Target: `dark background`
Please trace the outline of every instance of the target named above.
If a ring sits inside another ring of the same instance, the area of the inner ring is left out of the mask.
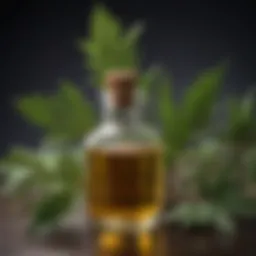
[[[110,9],[121,17],[125,23],[129,24],[133,21],[141,19],[147,23],[147,30],[143,40],[143,49],[145,56],[144,63],[147,67],[151,62],[164,64],[168,70],[172,72],[176,91],[178,95],[198,72],[204,68],[212,66],[223,59],[229,57],[231,61],[230,72],[224,90],[223,95],[230,93],[242,93],[249,87],[253,87],[256,80],[256,55],[255,51],[256,43],[255,33],[256,13],[253,7],[253,1],[201,1],[183,0],[167,1],[118,0],[114,1],[104,1]],[[75,40],[86,34],[86,21],[93,1],[66,0],[68,1],[54,0],[20,1],[6,0],[0,8],[1,18],[0,62],[1,88],[0,96],[1,104],[0,114],[1,120],[0,154],[6,150],[8,144],[15,143],[33,142],[38,135],[34,129],[26,125],[13,110],[12,103],[16,96],[36,91],[50,91],[57,87],[58,78],[70,78],[86,89],[86,75],[82,65],[82,57],[75,47]]]

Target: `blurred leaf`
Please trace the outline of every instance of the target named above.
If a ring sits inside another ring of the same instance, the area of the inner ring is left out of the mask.
[[[11,164],[27,166],[33,167],[37,164],[35,160],[35,156],[36,156],[34,149],[29,149],[24,147],[18,146],[13,146],[6,155],[6,156],[1,159],[0,161],[0,165],[2,166]]]
[[[2,158],[0,162],[0,166],[6,178],[5,183],[3,189],[4,193],[15,195],[25,195],[33,191],[33,188],[38,188],[36,189],[41,191],[42,187],[49,189],[54,180],[54,172],[49,168],[52,167],[53,169],[53,164],[48,162],[50,160],[39,154],[36,149],[30,149],[19,147],[13,147],[6,156]],[[51,155],[52,159],[54,156],[52,153]]]
[[[205,153],[206,149],[205,145],[201,146],[199,153],[200,157],[199,161],[198,168],[194,175],[194,179],[198,187],[200,195],[206,200],[217,203],[219,201],[223,200],[228,194],[232,193],[236,193],[238,189],[238,184],[234,175],[237,168],[236,162],[234,161],[234,157],[230,151],[231,150],[221,143],[216,143],[212,149]]]
[[[40,98],[33,96],[26,96],[17,102],[17,108],[25,119],[31,123],[44,129],[46,133],[46,136],[58,138],[63,138],[69,140],[74,140],[81,139],[88,130],[93,126],[95,119],[94,112],[91,105],[85,100],[80,90],[70,81],[62,81],[58,91],[55,95],[49,96],[40,96]],[[37,106],[39,98],[40,110]]]
[[[41,95],[32,95],[30,96],[25,96],[21,98],[17,101],[16,107],[17,109],[23,117],[25,117],[27,121],[39,126],[43,128],[47,127],[49,123],[50,123],[52,118],[51,113],[51,108],[52,106],[50,101],[45,97]]]
[[[149,91],[149,90],[153,84],[157,84],[159,82],[158,80],[161,76],[161,71],[158,67],[152,66],[154,67],[151,67],[147,70],[141,74],[139,83],[141,87],[144,91]]]
[[[69,188],[74,187],[78,188],[79,178],[81,174],[82,162],[82,155],[80,151],[75,149],[71,150],[69,149],[68,153],[65,153],[64,148],[47,148],[29,149],[20,147],[14,148],[5,156],[1,159],[0,164],[1,171],[5,176],[5,183],[3,189],[4,193],[15,195],[24,195],[31,192],[34,188],[38,191],[56,191],[61,187]],[[76,184],[74,184],[74,179],[76,179]]]
[[[244,199],[239,202],[238,200],[237,207],[237,211],[236,213],[244,216],[251,217],[256,215],[256,202],[255,198],[242,198]]]
[[[202,179],[202,177],[198,179],[197,184],[199,188],[199,192],[204,199],[207,200],[214,202],[219,202],[229,194],[232,193],[236,193],[238,189],[238,185],[230,180],[230,178],[223,175],[219,175],[213,182],[207,181],[206,179]]]
[[[22,166],[16,165],[8,165],[3,168],[3,170],[5,174],[5,180],[3,185],[1,188],[1,192],[6,195],[10,196],[20,196],[24,195],[28,193],[28,191],[31,191],[31,171],[27,168]]]
[[[248,175],[251,182],[256,183],[256,147],[254,147],[252,148],[247,150],[247,151],[244,155],[245,168],[248,170]]]
[[[57,225],[60,219],[67,211],[71,206],[73,200],[73,196],[71,192],[67,190],[63,190],[65,191],[60,191],[59,193],[48,195],[40,201],[38,203],[36,206],[35,210],[31,224],[31,229],[34,230],[39,230],[42,228],[47,228],[54,225]]]
[[[90,35],[92,39],[101,41],[105,42],[109,42],[109,41],[113,43],[112,39],[113,40],[118,38],[122,32],[122,27],[118,19],[102,4],[97,4],[93,9],[91,13],[90,22],[91,22],[90,27]]]
[[[236,192],[238,193],[231,193],[222,201],[222,205],[231,215],[236,217],[241,216],[245,216],[250,217],[255,216],[256,212],[256,202],[255,198],[246,198],[242,192],[238,191]]]
[[[56,149],[60,150],[72,147],[73,146],[73,142],[71,142],[64,138],[54,137],[46,136],[48,137],[43,137],[40,141],[40,146],[39,144],[40,150],[45,151],[58,150]]]
[[[82,171],[82,161],[83,156],[81,148],[51,147],[44,147],[32,150],[20,147],[12,149],[6,157],[2,159],[0,167],[4,170],[6,177],[5,183],[3,188],[3,192],[9,195],[18,196],[27,196],[31,199],[30,194],[36,192],[37,195],[45,195],[43,198],[36,202],[35,211],[33,214],[32,227],[38,229],[51,228],[58,223],[61,218],[67,211],[79,192],[80,194],[83,187]]]
[[[124,61],[128,63],[128,65],[124,63],[124,67],[127,65],[127,67],[138,68],[140,67],[140,64],[141,58],[139,46],[140,44],[140,40],[142,36],[144,31],[144,27],[142,23],[136,23],[126,30],[123,41],[124,47],[124,52],[126,52],[126,61],[124,58]]]
[[[225,71],[225,65],[220,65],[212,69],[203,72],[187,90],[184,96],[181,104],[177,105],[173,98],[173,92],[167,77],[166,76],[162,76],[167,82],[157,82],[161,85],[160,90],[159,103],[159,112],[163,130],[163,136],[167,146],[168,162],[170,163],[171,159],[186,146],[188,142],[200,132],[202,128],[206,127],[208,124],[220,90]]]
[[[226,133],[226,137],[230,142],[242,144],[250,144],[256,142],[256,126],[255,109],[256,103],[255,98],[255,94],[250,93],[246,95],[241,99],[233,98],[229,99],[229,112],[228,127]]]
[[[109,11],[104,5],[98,5],[92,10],[92,14],[89,21],[89,34],[88,38],[81,39],[79,43],[81,51],[86,55],[86,67],[91,71],[95,85],[101,86],[102,84],[105,71],[109,69],[122,68],[139,68],[139,52],[138,45],[143,29],[142,24],[137,23],[126,30],[123,25],[116,16]]]
[[[61,150],[53,149],[49,149],[39,148],[37,154],[37,160],[44,168],[45,172],[49,173],[50,174],[54,174],[54,173],[58,167],[61,156],[62,158],[62,154]]]
[[[172,98],[172,92],[170,83],[166,82],[161,85],[163,85],[161,89],[161,97],[159,103],[159,107],[161,118],[164,124],[162,125],[166,126],[169,126],[171,119],[174,117],[175,111],[174,101]],[[171,127],[167,127],[169,128]]]
[[[141,37],[144,32],[144,24],[137,22],[139,23],[136,23],[131,27],[127,30],[125,37],[125,41],[129,47],[133,47],[136,46],[137,42],[138,44]]]
[[[200,196],[202,198],[207,201],[218,204],[224,200],[232,194],[234,195],[241,192],[240,184],[237,181],[237,171],[238,167],[236,157],[233,153],[232,149],[221,141],[215,140],[210,140],[202,143],[198,146],[184,152],[179,158],[179,165],[177,165],[179,173],[183,178],[183,190],[181,193],[188,196],[190,192],[189,187],[194,188]]]
[[[178,110],[175,104],[172,88],[171,78],[166,75],[162,74],[162,76],[158,79],[157,83],[159,84],[159,95],[158,109],[160,117],[160,119],[162,127],[162,135],[165,142],[166,148],[166,161],[169,165],[171,160],[173,151],[176,150],[176,146],[175,142],[176,142],[175,138],[176,134],[176,127],[177,129],[176,123],[178,115]]]
[[[184,120],[183,126],[188,130],[194,131],[200,129],[206,125],[209,120],[210,116],[215,104],[220,91],[226,69],[226,65],[221,65],[209,70],[208,70],[199,76],[195,81],[187,90],[184,97],[183,102],[182,108],[183,122]]]
[[[231,220],[229,216],[224,210],[219,207],[206,202],[200,202],[198,203],[183,203],[175,207],[172,211],[169,216],[169,221],[180,224],[185,227],[204,227],[204,226],[208,227],[210,226],[222,232],[229,233],[234,231],[234,224]]]
[[[10,172],[18,172],[27,171],[31,173],[32,176],[35,173],[38,177],[42,177],[40,175],[45,172],[45,168],[42,162],[38,161],[37,149],[30,149],[23,147],[14,147],[0,160],[0,164],[1,168],[6,170],[6,172],[7,176]]]
[[[53,134],[60,135],[65,138],[66,137],[74,139],[79,139],[83,137],[85,132],[87,132],[93,126],[95,119],[94,114],[92,108],[88,102],[84,99],[83,95],[72,82],[68,81],[63,81],[60,85],[59,91],[53,99],[53,119],[49,126]]]
[[[73,156],[69,154],[63,154],[59,162],[59,166],[58,166],[60,177],[64,184],[67,184],[67,187],[75,189],[79,189],[80,191],[83,186],[83,170],[82,166],[78,160]]]

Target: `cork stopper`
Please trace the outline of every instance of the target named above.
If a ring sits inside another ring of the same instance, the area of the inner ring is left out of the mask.
[[[138,76],[137,72],[133,70],[113,70],[106,72],[105,79],[105,85],[108,92],[110,96],[111,103],[117,107],[124,108],[129,106],[133,104],[134,96],[137,84]]]

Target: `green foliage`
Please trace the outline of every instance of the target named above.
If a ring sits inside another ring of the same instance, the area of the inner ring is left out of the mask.
[[[248,197],[245,192],[245,185],[250,183],[255,184],[255,174],[256,170],[255,166],[255,149],[247,149],[237,155],[235,148],[225,144],[221,141],[212,141],[209,143],[204,143],[197,147],[195,147],[182,156],[178,170],[183,180],[182,181],[180,190],[185,195],[190,193],[190,187],[196,188],[197,194],[205,200],[224,209],[233,217],[240,215],[247,216],[255,216],[256,210],[256,200],[252,197]],[[245,184],[241,179],[241,172],[246,179]]]
[[[38,191],[43,192],[55,191],[60,189],[67,188],[72,189],[76,191],[82,188],[81,184],[82,166],[81,164],[82,160],[82,154],[80,154],[78,149],[69,149],[68,151],[64,151],[61,149],[47,149],[42,148],[36,149],[29,149],[22,147],[17,148],[13,147],[9,152],[0,162],[0,166],[7,176],[6,185],[5,183],[4,191],[10,192],[9,189],[11,189],[14,195],[28,195],[33,188],[36,188]]]
[[[198,133],[199,131],[207,126],[220,91],[226,69],[226,65],[220,65],[212,69],[206,71],[197,77],[193,84],[188,88],[180,104],[175,103],[171,86],[170,81],[167,81],[160,84],[159,107],[159,111],[163,129],[163,135],[168,146],[168,160],[171,161],[177,153],[185,147],[190,139]]]
[[[47,195],[37,203],[35,208],[34,209],[33,218],[30,224],[30,227],[31,231],[41,232],[43,231],[47,231],[57,225],[59,219],[65,215],[66,213],[70,208],[72,204],[74,196],[70,190],[63,190],[56,193],[53,193],[49,195]]]
[[[219,203],[221,204],[223,200],[227,200],[230,195],[235,195],[242,192],[242,189],[237,181],[238,180],[233,179],[232,174],[234,174],[234,166],[230,165],[231,166],[219,166],[219,169],[216,169],[217,175],[214,177],[208,174],[208,169],[206,168],[210,166],[208,162],[208,166],[206,165],[201,166],[201,169],[197,173],[197,177],[195,177],[199,193],[203,198],[211,202]]]
[[[234,176],[234,169],[236,169],[233,155],[225,146],[220,143],[211,153],[206,156],[208,157],[201,158],[199,163],[198,168],[195,174],[195,180],[196,180],[200,195],[204,197],[206,200],[217,203],[229,194],[233,193],[239,189],[238,185]],[[203,145],[200,150],[202,155],[205,148]]]
[[[139,68],[140,64],[138,44],[143,31],[143,26],[141,23],[137,23],[126,30],[118,18],[114,15],[103,5],[97,5],[92,11],[89,23],[89,38],[81,39],[78,46],[85,55],[86,64],[86,68],[88,68],[92,75],[95,85],[102,85],[104,73],[107,69],[122,68]]]
[[[83,172],[82,164],[79,164],[83,161],[78,161],[75,157],[77,156],[73,156],[67,153],[63,153],[59,160],[58,167],[58,168],[60,176],[60,180],[62,180],[65,185],[65,187],[70,187],[74,190],[81,189],[78,191],[81,191],[83,187],[83,180],[80,179],[84,176],[83,175],[82,170]]]
[[[233,98],[229,99],[229,111],[228,126],[224,138],[228,141],[241,145],[255,144],[256,140],[256,124],[255,111],[256,107],[255,94],[251,92],[250,92],[241,99]]]
[[[46,172],[44,172],[44,168],[37,158],[36,153],[33,149],[29,149],[21,147],[13,147],[7,155],[6,157],[1,160],[0,165],[2,171],[7,175],[5,185],[2,191],[8,194],[12,194],[21,196],[26,194],[30,192],[33,187],[37,186],[38,182],[42,183],[46,177]]]
[[[21,97],[17,102],[16,107],[22,117],[30,123],[43,129],[47,136],[58,138],[63,138],[69,140],[74,140],[81,139],[85,133],[92,127],[95,121],[95,116],[92,107],[84,98],[80,90],[70,81],[63,81],[55,95],[48,96],[38,95],[32,95]]]
[[[186,129],[194,131],[203,128],[208,123],[210,116],[212,110],[218,98],[219,94],[223,81],[224,76],[226,71],[226,65],[221,64],[221,65],[206,71],[198,76],[194,82],[187,90],[185,94],[183,99],[182,110],[182,114],[184,122],[183,125],[186,126]]]
[[[230,218],[230,217],[226,211],[219,207],[205,202],[201,202],[197,203],[184,203],[174,208],[172,212],[168,215],[168,220],[174,223],[177,223],[185,228],[194,227],[203,227],[208,226],[213,227],[222,232],[232,234],[234,231],[234,224]]]
[[[164,82],[168,79],[160,68],[156,66],[153,66],[151,67],[140,75],[140,79],[139,84],[141,87],[143,91],[148,92],[150,91],[152,86]]]
[[[256,202],[255,198],[249,197],[245,195],[240,191],[234,191],[234,192],[227,195],[219,205],[220,205],[228,211],[231,216],[235,218],[238,217],[255,217],[256,213]]]
[[[223,145],[217,141],[211,141],[202,143],[198,146],[188,150],[184,151],[178,162],[176,166],[182,180],[182,185],[188,187],[183,190],[183,194],[190,193],[189,187],[194,187],[199,195],[205,200],[212,202],[217,203],[222,200],[225,196],[236,188],[236,183],[233,176],[234,163],[230,153],[228,149]]]
[[[230,104],[227,127],[224,131],[224,136],[221,136],[214,151],[210,152],[207,158],[204,157],[207,150],[203,147],[198,151],[193,148],[194,162],[196,158],[197,164],[194,168],[190,165],[191,176],[189,177],[197,187],[199,193],[204,199],[222,206],[232,215],[255,215],[256,211],[256,199],[247,197],[245,193],[247,187],[255,183],[256,179],[255,156],[254,148],[256,131],[254,112],[255,108],[255,100],[252,93],[241,99],[233,98],[229,101]]]
[[[30,223],[33,230],[38,231],[45,228],[52,228],[57,225],[61,218],[69,209],[72,205],[73,201],[83,193],[83,177],[82,172],[83,150],[80,148],[60,147],[50,147],[46,145],[42,145],[39,149],[28,149],[23,147],[13,148],[0,163],[0,167],[6,176],[6,182],[1,192],[17,197],[28,198],[32,207],[33,218]],[[31,194],[35,192],[38,198],[33,198]]]
[[[235,182],[236,188],[231,193],[227,194],[222,203],[233,215],[255,216],[256,212],[256,199],[247,195],[246,194],[247,189],[253,185],[255,186],[256,178],[255,146],[256,138],[256,125],[255,112],[256,108],[255,93],[250,91],[243,98],[232,98],[228,101],[229,105],[228,120],[227,126],[222,135],[225,134],[221,138],[228,146],[233,155],[233,157],[231,161],[233,165],[232,171],[236,176]],[[232,184],[226,184],[227,188]]]
[[[161,77],[158,82],[158,83],[160,87],[160,96],[158,102],[158,112],[160,117],[160,121],[162,126],[162,135],[165,142],[166,148],[166,164],[169,165],[171,160],[173,156],[173,151],[176,149],[172,142],[172,139],[175,132],[174,129],[178,117],[177,113],[178,109],[174,101],[173,90],[170,77],[166,76],[161,76]]]
[[[248,172],[248,176],[250,180],[254,183],[256,183],[256,148],[255,146],[252,148],[247,150],[244,157],[245,166],[247,166]]]

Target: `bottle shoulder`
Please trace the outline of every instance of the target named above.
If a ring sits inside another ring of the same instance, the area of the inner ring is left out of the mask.
[[[158,145],[162,143],[161,138],[157,130],[150,126],[144,123],[140,123],[132,126],[122,126],[114,124],[104,124],[100,125],[90,133],[86,137],[84,141],[86,147],[90,147],[105,146],[112,145],[116,143],[122,143],[145,144],[143,145],[150,144],[156,144]]]

